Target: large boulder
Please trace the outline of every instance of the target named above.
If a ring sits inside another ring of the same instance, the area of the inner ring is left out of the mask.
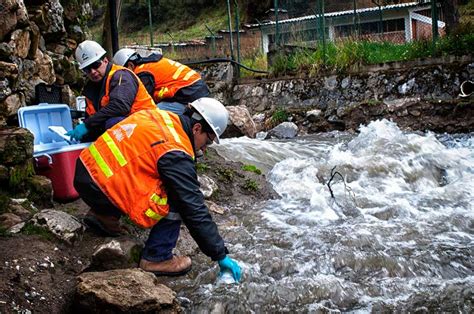
[[[255,138],[257,130],[256,126],[251,116],[247,107],[242,105],[237,106],[228,106],[226,107],[229,113],[230,124],[228,126],[223,136],[224,137],[235,137],[246,136],[250,138]]]
[[[78,284],[76,290],[76,294],[74,307],[80,312],[82,311],[92,313],[157,313],[161,312],[172,313],[177,313],[181,312],[178,302],[176,298],[176,293],[164,285],[158,283],[158,280],[154,274],[146,272],[140,269],[122,269],[102,272],[89,272],[81,274],[78,278]]]

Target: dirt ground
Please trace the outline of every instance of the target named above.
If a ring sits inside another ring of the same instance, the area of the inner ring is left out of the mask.
[[[77,276],[86,269],[90,262],[90,258],[96,246],[103,243],[103,239],[86,230],[80,239],[73,244],[69,244],[59,241],[48,233],[27,233],[23,231],[17,234],[0,236],[0,313],[73,313],[73,301]],[[198,164],[199,173],[207,175],[215,180],[219,188],[218,192],[211,197],[212,201],[221,206],[229,205],[238,202],[250,202],[277,197],[263,176],[250,171],[243,171],[241,164],[225,161],[216,154],[214,150],[210,149]],[[65,204],[55,203],[54,209],[63,210],[77,217],[81,217],[87,212],[88,207],[81,199]],[[133,228],[132,235],[142,240],[146,239],[147,231]],[[217,224],[225,223],[226,213],[222,215],[212,213]],[[181,237],[190,238],[188,232],[182,232]]]

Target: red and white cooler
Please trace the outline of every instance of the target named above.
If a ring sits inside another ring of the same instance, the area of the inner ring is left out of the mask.
[[[43,175],[47,177],[52,181],[53,197],[56,201],[65,202],[72,201],[78,198],[79,196],[73,185],[76,161],[80,153],[84,148],[88,147],[91,143],[73,143],[67,141],[57,134],[49,130],[49,126],[62,126],[66,130],[72,130],[72,122],[70,108],[64,104],[39,104],[39,105],[24,107],[19,109],[18,114],[20,126],[26,128],[32,132],[34,136],[34,154],[33,152],[35,170],[38,175]]]

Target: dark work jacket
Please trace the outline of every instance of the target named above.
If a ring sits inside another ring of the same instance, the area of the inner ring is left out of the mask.
[[[223,259],[228,252],[207,207],[204,202],[204,197],[202,193],[199,189],[200,185],[197,178],[197,173],[194,160],[188,155],[180,151],[173,151],[162,156],[159,160],[157,166],[162,181],[167,190],[168,202],[170,206],[170,211],[178,212],[181,216],[191,235],[198,245],[202,252],[215,261]],[[180,119],[184,129],[193,144],[194,142],[189,117],[182,115]]]
[[[115,72],[110,81],[109,104],[101,108],[100,102],[106,91],[106,80],[113,64],[109,63],[103,78],[100,82],[96,82],[88,81],[83,91],[83,95],[87,98],[92,101],[97,111],[93,116],[86,116],[84,122],[90,133],[85,136],[90,137],[89,141],[94,140],[106,130],[105,125],[106,121],[112,118],[128,116],[131,110],[136,95],[138,91],[138,82],[136,77],[130,70],[119,70]],[[120,86],[119,84],[120,77]]]

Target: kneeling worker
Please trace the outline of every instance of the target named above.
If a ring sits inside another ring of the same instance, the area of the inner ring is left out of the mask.
[[[203,253],[219,264],[222,271],[231,271],[235,280],[239,281],[241,274],[240,266],[236,262],[227,256],[228,252],[204,201],[204,197],[199,188],[194,160],[195,152],[219,140],[227,125],[228,113],[225,107],[217,100],[210,98],[201,98],[191,103],[182,116],[159,109],[138,111],[109,129],[95,142],[90,147],[83,150],[77,162],[74,185],[81,197],[92,209],[83,220],[90,228],[109,236],[119,235],[121,231],[120,218],[122,213],[127,214],[134,223],[145,228],[152,228],[144,248],[139,266],[144,270],[160,275],[183,275],[191,269],[191,259],[186,256],[175,256],[172,252],[176,245],[182,220]]]
[[[113,62],[118,65],[126,67],[133,71],[141,80],[149,93],[155,101],[160,109],[174,112],[179,114],[183,113],[186,105],[202,97],[208,97],[210,93],[208,87],[198,72],[195,71],[187,66],[164,57],[160,54],[152,54],[147,57],[141,57],[135,50],[127,48],[122,48],[114,55]]]
[[[78,125],[71,131],[66,134],[75,139],[82,141],[93,141],[111,126],[134,112],[145,109],[155,109],[156,105],[138,77],[133,72],[126,68],[111,64],[105,56],[106,52],[101,45],[94,41],[86,40],[79,44],[74,55],[79,63],[79,68],[87,75],[88,81],[84,88],[83,93],[86,98],[86,118],[83,123]]]

